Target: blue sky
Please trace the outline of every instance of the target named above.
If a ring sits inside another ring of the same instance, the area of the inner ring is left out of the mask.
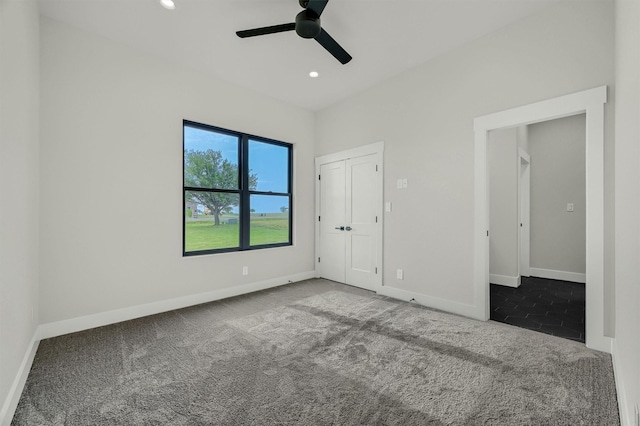
[[[250,140],[249,145],[249,164],[252,174],[258,175],[258,184],[256,189],[260,191],[287,192],[287,148]],[[234,164],[238,163],[238,137],[192,127],[185,126],[185,137],[184,144],[185,150],[192,150],[205,151],[209,149],[220,151],[224,159]],[[280,206],[288,206],[288,201],[286,197],[266,196],[253,196],[251,200],[251,208],[260,213],[280,212]],[[237,213],[237,207],[233,210]]]

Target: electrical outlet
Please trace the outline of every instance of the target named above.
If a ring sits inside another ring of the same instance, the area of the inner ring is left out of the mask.
[[[402,280],[403,280],[403,270],[401,269],[397,269],[397,279]]]
[[[385,211],[387,212],[391,212],[392,210],[392,206],[391,202],[386,202],[385,205]]]
[[[243,266],[242,270],[242,274],[244,275],[248,275],[249,271],[248,270],[248,266]]]
[[[574,203],[567,203],[567,212],[573,212],[574,210]]]
[[[397,182],[397,189],[402,189],[403,185],[403,181],[402,179],[398,179]]]

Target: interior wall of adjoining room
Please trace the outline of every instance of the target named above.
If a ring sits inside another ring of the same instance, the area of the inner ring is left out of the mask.
[[[487,157],[489,178],[490,252],[490,282],[496,284],[517,285],[518,269],[518,170],[518,129],[514,128],[494,130],[490,132],[487,147]]]
[[[284,283],[297,277],[314,275],[314,179],[313,162],[314,115],[310,112],[278,102],[264,96],[145,54],[109,40],[43,17],[41,27],[42,144],[41,149],[41,323],[48,323],[210,292],[236,289],[255,283]],[[182,119],[294,143],[294,246],[281,248],[182,258]],[[248,275],[243,275],[243,265],[248,267]]]
[[[616,68],[615,119],[615,267],[616,284],[615,293],[615,321],[614,364],[623,424],[634,425],[634,406],[640,407],[640,364],[637,359],[640,352],[640,334],[637,329],[640,322],[640,265],[638,261],[640,257],[640,223],[637,218],[640,207],[640,108],[640,2],[633,0],[617,0],[615,13],[616,21],[615,64]]]
[[[528,126],[524,125],[516,127],[516,142],[518,149],[523,151],[527,154],[529,152],[528,143]]]
[[[528,125],[529,153],[531,157],[531,198],[530,259],[531,275],[584,282],[586,267],[586,198],[585,140],[586,123],[584,114]],[[568,211],[570,203],[573,207],[573,211]]]
[[[0,422],[8,407],[10,390],[30,349],[33,335],[38,322],[38,288],[39,268],[38,245],[38,219],[40,212],[38,197],[39,151],[39,76],[39,19],[36,1],[14,1],[0,0],[0,94],[0,340]]]
[[[474,313],[474,146],[473,121],[475,117],[603,85],[613,88],[613,4],[609,2],[571,2],[552,7],[428,62],[318,113],[316,127],[316,156],[381,140],[385,141],[385,201],[393,203],[393,210],[385,214],[384,249],[384,288],[387,293],[414,299],[421,303],[464,314]],[[613,107],[608,103],[605,107],[605,158],[610,158],[613,148]],[[605,165],[605,191],[612,190],[613,164],[608,160]],[[607,257],[605,292],[612,292],[611,259]],[[612,221],[612,198],[606,193],[607,220]],[[396,180],[407,178],[407,189],[397,189]],[[403,280],[396,278],[396,269],[404,269]],[[609,232],[605,237],[608,242],[614,236]],[[610,306],[605,315],[613,316]]]

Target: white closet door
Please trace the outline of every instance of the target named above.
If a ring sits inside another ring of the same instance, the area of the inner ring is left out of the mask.
[[[321,277],[345,283],[345,234],[346,210],[345,161],[338,162],[321,165],[320,172],[320,257]]]
[[[375,290],[377,253],[378,248],[377,233],[378,219],[376,215],[379,201],[376,155],[366,156],[324,164],[320,166],[320,259],[320,275],[325,278],[371,290]]]
[[[368,289],[374,289],[375,284],[376,252],[376,226],[377,220],[376,215],[378,199],[376,191],[376,163],[374,155],[346,160],[346,217],[347,223],[345,228],[346,240],[346,283]]]

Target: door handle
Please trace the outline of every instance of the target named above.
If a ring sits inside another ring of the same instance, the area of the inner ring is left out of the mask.
[[[349,227],[351,226],[346,226],[345,230],[348,231],[350,231],[354,228]]]
[[[344,231],[345,229],[345,227],[343,226],[339,226],[341,227],[335,227],[336,230],[339,230]]]

